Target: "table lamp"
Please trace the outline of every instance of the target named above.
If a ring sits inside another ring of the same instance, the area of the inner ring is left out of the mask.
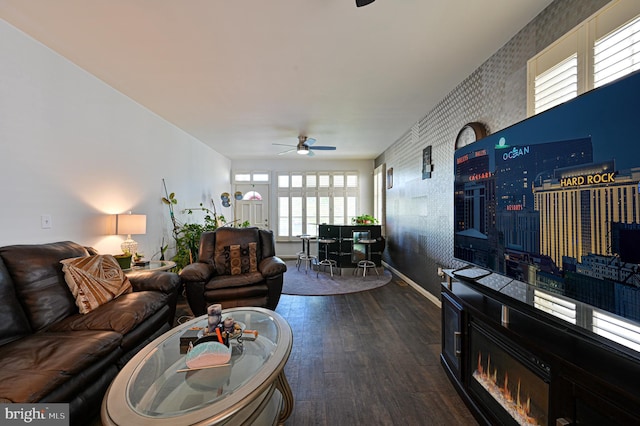
[[[132,234],[140,235],[146,233],[146,215],[128,213],[130,214],[120,214],[116,215],[116,235],[127,235],[127,239],[120,245],[123,252],[128,252],[135,256],[139,244],[131,238]]]

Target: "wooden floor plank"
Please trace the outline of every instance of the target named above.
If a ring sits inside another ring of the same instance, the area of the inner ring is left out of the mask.
[[[283,295],[277,310],[292,326],[294,337],[292,353],[285,369],[295,400],[293,412],[285,425],[478,425],[447,378],[439,362],[440,344],[440,309],[395,276],[390,284],[367,292],[330,296],[295,296]]]

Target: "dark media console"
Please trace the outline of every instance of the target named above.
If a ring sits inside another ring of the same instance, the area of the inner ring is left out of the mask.
[[[608,318],[615,324],[624,324],[625,320],[593,307],[554,294],[512,279],[475,268],[458,271],[445,271],[447,280],[442,286],[442,339],[441,362],[452,383],[481,424],[595,425],[621,425],[640,424],[640,353],[630,347],[640,342],[640,332],[630,332],[625,346],[596,333],[602,318]]]

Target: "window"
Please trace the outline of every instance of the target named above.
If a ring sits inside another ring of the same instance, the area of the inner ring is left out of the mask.
[[[535,112],[536,114],[560,104],[577,96],[578,91],[577,86],[577,54],[573,54],[552,68],[535,77]]]
[[[235,183],[245,183],[249,182],[258,183],[268,183],[270,180],[270,176],[268,172],[247,172],[241,171],[243,172],[235,172],[233,176]]]
[[[252,177],[254,182],[269,182],[269,174],[264,172],[255,172],[257,173],[253,173]]]
[[[639,69],[640,69],[640,17],[638,17],[609,34],[596,40],[594,48],[594,86],[598,87]]]
[[[527,65],[528,77],[527,111],[529,116],[536,114],[567,101],[587,91],[622,77],[640,68],[640,2],[636,0],[614,0],[553,44],[529,60]]]
[[[317,225],[324,223],[342,225],[350,223],[352,217],[356,217],[359,200],[358,172],[324,172],[286,173],[277,173],[278,195],[278,227],[277,234],[280,239],[294,239],[299,235],[304,234],[317,235]]]
[[[255,200],[259,201],[262,200],[262,196],[259,192],[253,191],[249,191],[242,196],[242,200],[248,201]]]
[[[251,181],[251,174],[249,173],[236,173],[234,177],[235,181],[238,182],[247,182]]]

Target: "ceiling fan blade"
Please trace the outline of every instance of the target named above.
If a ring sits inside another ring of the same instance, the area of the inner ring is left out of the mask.
[[[313,151],[309,150],[307,154],[308,157],[311,157],[315,155],[315,153]]]
[[[336,150],[336,147],[334,146],[310,146],[309,149],[314,150],[327,150],[325,151],[332,150]]]
[[[286,144],[276,143],[272,143],[272,145],[284,146],[293,147],[294,147],[295,149],[296,145]]]
[[[314,144],[316,141],[316,139],[312,138],[306,137],[304,141],[305,144],[309,146]]]
[[[295,146],[293,149],[291,149],[281,152],[278,153],[278,155],[284,155],[291,152],[295,152],[296,150]]]

